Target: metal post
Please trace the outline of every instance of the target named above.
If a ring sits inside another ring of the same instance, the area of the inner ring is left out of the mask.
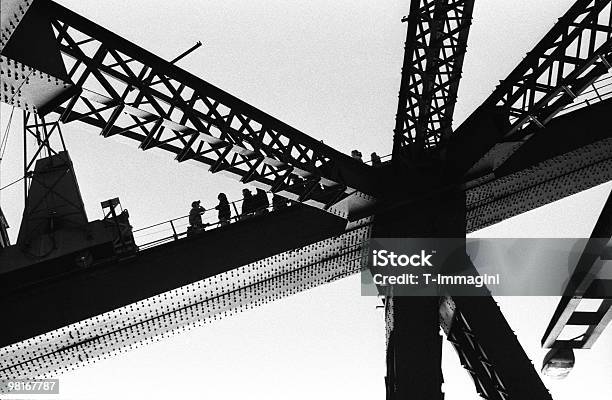
[[[445,397],[442,392],[442,339],[439,326],[439,298],[435,296],[423,297],[405,297],[398,296],[386,298],[387,352],[387,400],[409,399],[414,400],[441,400]],[[399,208],[389,212],[381,212],[375,215],[372,237],[418,238],[439,237],[465,237],[465,198],[460,194],[449,193],[442,196],[429,198],[426,203]]]
[[[171,64],[174,64],[194,51],[202,45],[201,41],[197,41],[193,46],[170,61]]]
[[[170,222],[173,232],[173,236],[174,240],[178,240],[178,236],[174,225],[173,220],[168,221]]]
[[[233,206],[237,219],[240,215],[240,213],[239,213],[235,203],[236,202],[232,202],[232,206]]]
[[[27,149],[27,124],[30,114],[30,113],[24,110],[23,113],[23,160],[24,182],[24,209],[26,209],[28,186],[27,168],[28,164]]]

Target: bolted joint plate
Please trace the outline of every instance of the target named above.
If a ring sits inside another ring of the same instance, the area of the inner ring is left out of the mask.
[[[59,97],[72,88],[72,83],[60,79],[0,54],[0,101],[7,104],[32,112],[38,112],[40,108],[52,102]]]
[[[3,50],[28,9],[35,0],[0,0],[0,52]]]

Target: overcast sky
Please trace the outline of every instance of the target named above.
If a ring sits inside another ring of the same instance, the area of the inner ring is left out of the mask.
[[[408,13],[408,1],[371,2],[365,1],[165,1],[76,0],[59,2],[84,16],[166,59],[172,59],[200,39],[205,45],[180,63],[182,67],[312,136],[346,153],[357,147],[364,155],[390,153],[406,27],[399,20]],[[337,397],[363,399],[384,398],[384,320],[375,297],[360,297],[359,278],[353,277],[252,310],[60,376],[62,399],[165,398],[207,399],[212,398],[297,399]],[[241,185],[191,165],[179,165],[169,157],[99,137],[97,131],[84,125],[67,125],[64,132],[90,220],[101,218],[100,201],[117,196],[130,212],[132,224],[137,228],[187,213],[192,200],[201,199],[205,206],[215,205],[217,193],[224,190],[230,199],[238,199]],[[454,121],[459,124],[495,87],[573,2],[566,0],[490,0],[477,2]],[[588,237],[610,187],[609,183],[478,232],[480,237]],[[608,399],[612,393],[612,338],[608,329],[592,351],[578,353],[577,367],[566,381],[544,381],[557,399],[573,399],[588,392],[592,399]],[[558,299],[554,298],[499,299],[506,316],[538,369],[543,353],[538,344]],[[462,370],[454,352],[445,344],[444,363],[446,400],[477,398],[467,373]],[[21,175],[21,118],[16,116],[0,176],[2,186]],[[1,192],[0,202],[16,237],[23,205],[21,184]],[[3,133],[10,109],[2,104],[0,119]]]

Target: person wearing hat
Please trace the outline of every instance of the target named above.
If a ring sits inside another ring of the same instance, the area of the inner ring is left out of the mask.
[[[351,155],[352,158],[358,161],[363,162],[362,155],[362,154],[360,151],[356,150],[352,150]]]
[[[204,227],[201,215],[205,212],[205,208],[200,205],[200,200],[192,201],[192,207],[189,214],[189,224],[193,229],[200,230]]]

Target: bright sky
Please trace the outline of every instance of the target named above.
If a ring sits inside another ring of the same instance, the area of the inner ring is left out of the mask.
[[[205,44],[179,65],[312,136],[348,153],[355,147],[365,154],[390,152],[406,27],[399,20],[408,13],[408,1],[389,1],[384,7],[369,1],[166,1],[140,0],[124,1],[66,0],[59,3],[169,60],[199,40]],[[384,398],[384,320],[375,298],[360,296],[359,278],[353,277],[306,292],[121,355],[60,376],[62,399],[165,398],[205,399],[212,398],[295,399],[345,397],[360,399]],[[90,220],[102,217],[99,202],[117,196],[130,212],[132,224],[138,228],[187,213],[191,200],[200,199],[207,206],[214,205],[218,191],[225,191],[230,199],[238,199],[241,186],[192,165],[181,165],[155,152],[146,152],[97,136],[97,131],[82,125],[66,126],[65,135]],[[454,121],[458,124],[485,98],[573,2],[566,0],[490,0],[477,2]],[[482,237],[588,237],[611,185],[607,184],[476,233]],[[577,366],[566,381],[544,381],[557,399],[568,399],[588,393],[592,399],[608,399],[612,393],[612,337],[608,329],[592,351],[577,353]],[[557,298],[498,299],[505,314],[538,369],[544,352],[538,347],[540,338],[556,304]],[[447,400],[477,398],[468,376],[460,367],[455,353],[446,346],[444,368]],[[16,117],[1,173],[0,187],[22,174],[20,133],[21,119]],[[20,184],[1,192],[1,203],[16,238],[23,202]],[[0,117],[3,133],[10,109],[2,106]]]

